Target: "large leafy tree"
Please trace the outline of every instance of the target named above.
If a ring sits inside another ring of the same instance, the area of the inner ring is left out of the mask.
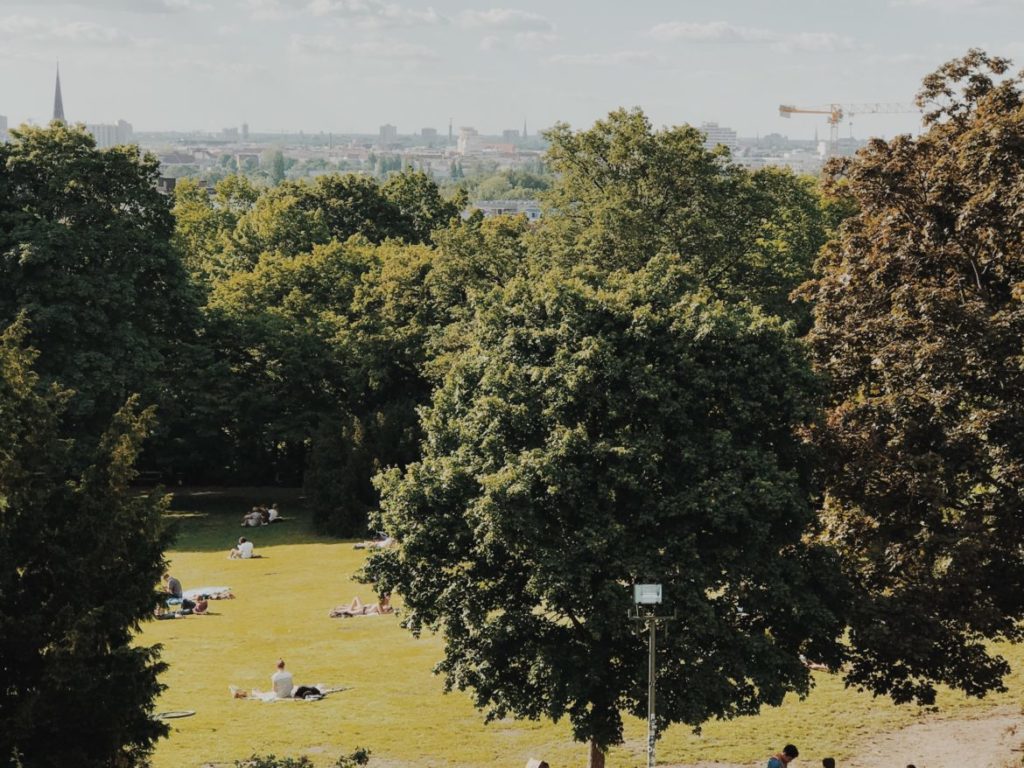
[[[74,391],[66,415],[81,433],[95,439],[130,393],[142,393],[149,403],[166,399],[166,387],[194,318],[194,304],[186,273],[169,245],[173,224],[168,203],[155,188],[159,162],[128,145],[97,151],[93,138],[82,128],[56,122],[47,128],[23,128],[11,131],[12,142],[0,145],[0,322],[9,322],[24,311],[30,321],[32,345],[39,350],[38,372]]]
[[[678,254],[692,286],[706,287],[722,298],[754,301],[772,313],[806,322],[806,309],[789,303],[789,293],[811,276],[811,267],[828,232],[826,211],[812,181],[773,169],[752,173],[731,162],[726,149],[704,150],[704,134],[689,125],[655,130],[641,110],[617,110],[584,131],[572,131],[568,125],[559,124],[547,134],[551,144],[547,163],[559,175],[551,190],[542,195],[548,210],[540,225],[546,251],[560,264],[592,263],[601,269],[636,269],[658,254]]]
[[[375,554],[366,569],[381,589],[402,591],[410,630],[443,632],[446,654],[439,667],[449,688],[470,689],[488,717],[569,718],[577,739],[590,742],[593,762],[622,738],[622,711],[641,716],[645,710],[647,677],[644,641],[629,618],[632,584],[653,579],[664,586],[665,610],[680,617],[663,640],[658,660],[660,721],[699,725],[708,719],[756,712],[762,704],[779,704],[787,690],[807,692],[810,677],[798,654],[835,662],[843,624],[834,612],[834,571],[825,552],[801,538],[813,518],[805,457],[793,427],[810,419],[811,377],[800,347],[786,326],[750,307],[722,303],[705,292],[688,292],[689,272],[677,257],[655,256],[639,270],[595,276],[589,268],[547,269],[513,278],[481,304],[424,417],[423,459],[379,476],[382,498],[378,522],[401,541],[401,548]]]
[[[1024,609],[1024,363],[1024,81],[1006,75],[1010,63],[974,49],[926,78],[918,98],[928,129],[919,136],[874,141],[854,159],[832,167],[833,186],[859,209],[824,255],[821,278],[807,288],[815,305],[811,349],[830,386],[826,416],[813,436],[827,476],[823,535],[843,553],[846,573],[858,589],[850,632],[851,654],[848,681],[906,700],[932,701],[936,680],[978,695],[1000,686],[1008,664],[988,651],[987,639],[1021,640]]]
[[[152,718],[154,700],[161,687],[156,677],[165,666],[158,661],[158,649],[132,643],[140,621],[152,613],[158,598],[154,588],[160,576],[167,537],[161,522],[163,499],[141,496],[129,488],[133,463],[153,416],[131,402],[116,414],[81,475],[71,464],[71,441],[62,427],[62,414],[72,394],[55,386],[44,386],[32,368],[35,355],[24,348],[26,330],[20,322],[0,334],[0,660],[0,763],[28,768],[56,768],[69,765],[104,768],[139,764],[167,727]]]

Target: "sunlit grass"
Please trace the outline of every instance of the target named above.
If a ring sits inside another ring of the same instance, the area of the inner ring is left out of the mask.
[[[171,664],[158,710],[196,710],[195,717],[170,721],[173,733],[156,749],[154,768],[228,764],[254,752],[293,756],[304,753],[326,765],[360,745],[373,751],[371,766],[523,766],[529,757],[542,757],[555,766],[584,765],[585,748],[573,742],[567,724],[504,721],[485,726],[466,693],[443,694],[441,680],[430,672],[441,656],[441,644],[435,637],[411,638],[394,616],[330,619],[327,610],[358,595],[366,602],[375,599],[371,589],[351,580],[366,556],[349,543],[316,537],[298,500],[273,490],[255,498],[281,501],[287,523],[243,531],[237,524],[253,498],[193,497],[178,500],[174,516],[181,532],[171,555],[172,571],[188,587],[229,584],[238,599],[211,603],[213,615],[146,624],[141,642],[164,644],[163,658]],[[861,740],[915,721],[923,715],[916,707],[900,707],[845,689],[835,677],[818,672],[816,689],[805,701],[791,700],[756,717],[706,725],[700,737],[684,727],[671,727],[658,744],[659,764],[705,761],[753,763],[792,740],[813,755],[849,756]],[[277,658],[284,657],[298,684],[323,683],[351,688],[317,702],[264,703],[230,698],[228,686],[268,688]],[[947,694],[939,699],[943,717],[978,712],[999,704],[1014,703],[1024,687],[1015,673],[1010,692],[978,702]],[[629,719],[625,744],[609,756],[609,766],[636,766],[644,764],[644,722]],[[242,533],[254,540],[260,559],[228,561],[227,551]],[[1024,662],[1024,654],[1009,648],[1012,662]]]

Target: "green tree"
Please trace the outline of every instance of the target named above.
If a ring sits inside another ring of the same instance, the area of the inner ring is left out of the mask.
[[[366,568],[380,589],[401,591],[411,631],[439,630],[445,637],[445,656],[439,667],[448,688],[470,689],[489,721],[503,716],[569,718],[577,739],[590,742],[592,761],[600,765],[605,749],[622,740],[622,711],[644,716],[647,685],[645,645],[628,616],[632,583],[654,580],[664,585],[665,609],[682,617],[662,641],[658,664],[660,726],[754,713],[764,704],[779,704],[787,691],[806,692],[811,682],[799,654],[836,663],[843,620],[832,611],[840,593],[827,552],[802,538],[813,518],[806,458],[793,427],[811,418],[813,383],[800,346],[786,326],[750,307],[725,305],[703,292],[687,293],[688,271],[677,256],[654,256],[639,271],[605,274],[597,286],[590,267],[520,274],[478,302],[463,341],[423,417],[422,460],[380,475],[381,507],[375,522],[402,542],[400,549],[375,553]]]
[[[80,476],[72,465],[72,437],[60,426],[71,392],[44,385],[31,366],[36,355],[24,347],[28,334],[20,322],[0,333],[0,656],[0,763],[28,768],[57,768],[70,765],[105,768],[140,764],[168,728],[152,718],[154,701],[160,690],[158,648],[142,646],[132,641],[140,623],[155,609],[158,598],[154,588],[163,567],[163,551],[169,541],[160,518],[167,502],[159,496],[142,496],[128,487],[134,475],[132,466],[152,420],[152,411],[140,411],[133,400],[119,411],[94,451],[92,462]]]
[[[271,159],[270,170],[270,177],[272,184],[277,185],[284,181],[285,177],[285,159],[283,153],[279,150],[275,150]]]
[[[590,263],[600,270],[637,269],[657,254],[679,254],[694,287],[703,286],[726,300],[751,300],[769,311],[806,322],[806,308],[791,306],[787,295],[811,276],[812,264],[826,235],[820,199],[812,185],[787,172],[769,171],[753,174],[731,162],[725,148],[706,151],[702,132],[689,126],[654,130],[641,110],[616,110],[587,130],[575,132],[562,123],[549,131],[548,165],[557,177],[550,190],[540,195],[548,210],[541,222],[547,251],[555,264]]]
[[[193,332],[195,298],[180,260],[170,245],[173,223],[167,200],[155,189],[159,161],[130,145],[97,151],[93,138],[81,127],[69,127],[56,122],[47,128],[24,128],[11,131],[12,142],[0,145],[0,323],[7,323],[23,312],[29,317],[31,345],[39,350],[38,370],[42,376],[74,391],[66,416],[83,434],[95,440],[130,393],[143,393],[146,403],[160,402],[168,397],[168,381],[175,377],[179,344]]]
[[[1021,353],[1024,321],[1024,230],[1019,223],[1024,202],[1024,81],[1006,75],[1010,62],[973,49],[926,78],[917,103],[926,110],[924,134],[872,141],[856,158],[831,166],[832,185],[858,209],[822,258],[822,277],[807,287],[807,297],[814,302],[813,357],[829,383],[827,413],[813,436],[828,479],[822,533],[842,552],[845,571],[858,590],[851,625],[849,682],[891,695],[898,701],[932,702],[937,681],[979,696],[1001,686],[1008,664],[990,651],[987,640],[1021,640],[1024,615],[1024,441],[1024,378]]]
[[[456,201],[443,198],[436,184],[429,176],[422,172],[407,170],[392,176],[381,187],[382,195],[397,208],[398,219],[404,226],[394,234],[407,242],[418,243],[430,242],[433,231],[446,226],[460,215],[462,206]]]

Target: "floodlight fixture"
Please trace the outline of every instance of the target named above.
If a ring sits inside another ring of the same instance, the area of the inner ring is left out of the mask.
[[[636,584],[633,588],[635,605],[657,605],[662,603],[662,586],[659,584]]]

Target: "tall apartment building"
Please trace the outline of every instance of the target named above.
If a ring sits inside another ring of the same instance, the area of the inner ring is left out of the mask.
[[[725,126],[721,126],[714,122],[703,122],[700,127],[699,130],[705,134],[704,147],[709,150],[720,144],[726,146],[731,152],[735,153],[738,148],[738,139],[736,131]]]
[[[505,142],[512,142],[517,141],[520,137],[520,131],[517,129],[506,129],[502,131],[502,137]]]
[[[95,137],[97,147],[102,149],[122,144],[133,143],[133,126],[123,119],[114,124],[87,124],[85,129]]]
[[[8,139],[8,119],[5,115],[0,115],[0,142],[6,142]]]
[[[386,124],[379,127],[379,144],[385,146],[396,142],[398,134],[396,125]]]
[[[477,130],[471,127],[460,127],[457,145],[457,152],[462,155],[473,154],[478,153],[482,147],[482,141]]]
[[[421,137],[423,140],[432,142],[436,141],[438,137],[438,133],[437,129],[433,128],[422,128],[420,132]]]

